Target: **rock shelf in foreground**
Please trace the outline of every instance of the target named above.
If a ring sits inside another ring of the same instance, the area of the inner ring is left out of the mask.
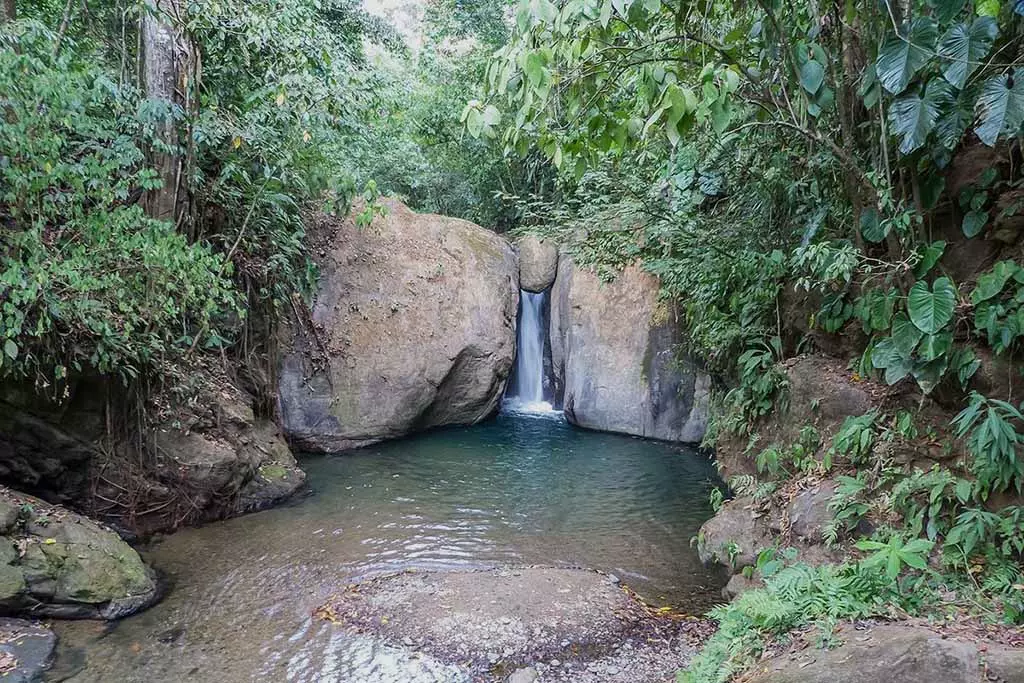
[[[615,577],[588,570],[531,567],[482,571],[408,572],[386,575],[348,586],[319,609],[316,615],[353,630],[374,635],[390,645],[420,652],[464,668],[477,680],[504,680],[527,668],[540,672],[542,680],[650,682],[674,680],[675,671],[689,660],[699,639],[709,630],[705,621],[659,615],[618,584]]]

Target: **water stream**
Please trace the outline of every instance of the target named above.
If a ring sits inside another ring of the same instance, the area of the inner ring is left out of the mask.
[[[454,682],[464,680],[457,669],[355,636],[310,615],[330,594],[361,576],[408,567],[429,569],[520,564],[592,567],[614,573],[646,598],[700,613],[717,599],[722,580],[701,566],[689,541],[709,515],[708,492],[717,475],[706,457],[685,447],[575,429],[556,417],[506,414],[482,426],[443,430],[342,455],[304,459],[313,493],[296,504],[176,533],[151,546],[145,554],[167,577],[171,588],[163,603],[111,627],[87,622],[57,624],[63,647],[54,677],[84,682],[273,681],[371,683]]]

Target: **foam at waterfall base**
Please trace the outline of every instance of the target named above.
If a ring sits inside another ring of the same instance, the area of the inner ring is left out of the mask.
[[[562,418],[562,411],[554,408],[551,403],[544,401],[523,401],[516,397],[509,397],[503,401],[502,408],[503,412],[529,416],[553,418]]]

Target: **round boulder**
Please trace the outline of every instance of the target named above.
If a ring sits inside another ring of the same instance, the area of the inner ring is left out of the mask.
[[[541,292],[551,287],[555,280],[558,266],[558,247],[551,242],[539,239],[535,236],[527,236],[516,243],[519,254],[519,276],[521,289],[535,293]]]
[[[38,499],[0,486],[0,613],[13,614],[24,612],[36,616],[115,619],[129,615],[152,604],[158,596],[155,575],[137,553],[114,532],[84,517],[59,506],[50,505]]]
[[[295,446],[311,451],[330,452],[355,448],[437,426],[476,423],[496,412],[514,359],[518,268],[512,245],[495,233],[462,219],[416,213],[394,199],[383,202],[383,212],[368,225],[323,215],[309,224],[311,247],[320,268],[319,286],[309,322],[294,329],[291,352],[286,355],[280,374],[279,401],[286,435]]]

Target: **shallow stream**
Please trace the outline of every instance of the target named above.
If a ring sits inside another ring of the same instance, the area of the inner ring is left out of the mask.
[[[721,579],[701,566],[690,540],[711,513],[707,495],[717,476],[708,458],[686,447],[574,429],[556,416],[505,415],[477,427],[443,430],[342,455],[310,457],[302,461],[313,493],[292,505],[176,533],[152,545],[144,555],[167,576],[171,587],[163,603],[111,627],[87,622],[58,624],[63,646],[53,677],[80,682],[266,681],[392,683],[463,680],[458,670],[345,632],[310,615],[332,592],[362,576],[405,568],[432,569],[534,564],[588,567],[613,573],[647,600],[699,614],[718,598]]]

